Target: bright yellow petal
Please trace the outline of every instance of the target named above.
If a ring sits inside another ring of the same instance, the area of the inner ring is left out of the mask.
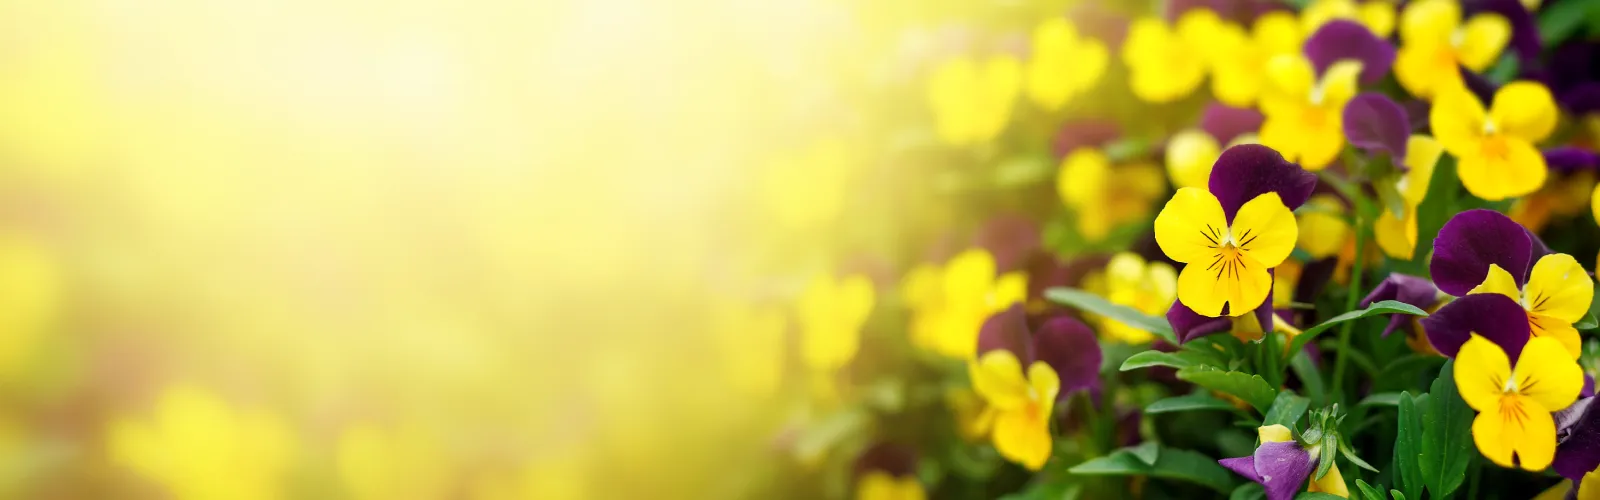
[[[1205,131],[1190,129],[1175,134],[1168,142],[1165,159],[1168,173],[1174,185],[1180,188],[1187,187],[1206,188],[1212,167],[1222,150],[1216,140]]]
[[[1441,145],[1431,137],[1423,135],[1413,135],[1408,138],[1405,166],[1410,170],[1402,176],[1397,187],[1403,199],[1411,206],[1420,205],[1424,200],[1436,165],[1443,152]]]
[[[1480,156],[1479,146],[1483,138],[1484,122],[1487,118],[1487,113],[1478,98],[1463,88],[1457,88],[1440,93],[1436,98],[1430,111],[1429,120],[1435,138],[1445,150],[1458,157]]]
[[[927,92],[927,98],[934,113],[936,129],[941,139],[952,145],[963,145],[972,142],[972,130],[977,111],[972,103],[972,97],[978,90],[978,63],[969,57],[959,57],[942,63],[934,70],[929,81]]]
[[[1107,187],[1111,174],[1110,160],[1098,148],[1085,147],[1072,150],[1062,161],[1059,169],[1057,181],[1057,191],[1065,205],[1076,208],[1091,209],[1100,204],[1108,190]]]
[[[1494,342],[1474,333],[1461,347],[1457,354],[1453,375],[1460,394],[1467,404],[1475,410],[1489,414],[1497,409],[1507,381],[1511,376],[1512,369],[1506,353]]]
[[[1298,228],[1293,213],[1284,205],[1277,193],[1267,192],[1245,203],[1238,211],[1229,230],[1233,242],[1256,262],[1267,267],[1274,267],[1283,262],[1293,250],[1298,234]]]
[[[1539,83],[1528,81],[1518,81],[1506,85],[1496,92],[1488,115],[1498,133],[1518,137],[1535,143],[1547,138],[1556,126],[1559,113],[1549,90]]]
[[[1463,82],[1457,68],[1452,49],[1447,44],[1433,43],[1404,44],[1398,49],[1393,69],[1396,79],[1410,93],[1422,99],[1432,99],[1446,91],[1463,87]]]
[[[1263,426],[1258,428],[1258,437],[1261,443],[1284,442],[1290,442],[1294,440],[1292,432],[1286,426],[1279,424]]]
[[[991,312],[997,312],[1005,309],[1016,303],[1027,301],[1028,281],[1027,274],[1022,271],[1014,271],[1003,274],[996,279],[988,300],[988,307]]]
[[[1472,294],[1494,293],[1503,295],[1515,301],[1520,300],[1521,292],[1514,277],[1507,271],[1497,265],[1491,263],[1489,270],[1484,281],[1467,293]]]
[[[1175,26],[1177,35],[1181,42],[1191,47],[1208,47],[1216,41],[1215,37],[1225,22],[1214,12],[1209,9],[1190,9],[1182,14],[1177,21]]]
[[[1347,484],[1341,474],[1336,463],[1328,472],[1327,474],[1320,479],[1313,478],[1308,487],[1308,492],[1321,492],[1344,498],[1350,498],[1350,493]]]
[[[1301,28],[1300,23],[1293,14],[1287,11],[1278,10],[1263,14],[1255,20],[1252,29],[1252,35],[1253,41],[1257,48],[1266,54],[1275,54],[1292,53],[1300,51],[1305,35]]]
[[[1360,22],[1375,34],[1379,39],[1387,39],[1393,31],[1396,20],[1396,8],[1394,4],[1384,0],[1374,0],[1361,4],[1358,15]]]
[[[1259,134],[1259,143],[1267,146],[1283,154],[1286,160],[1303,164],[1301,151],[1307,149],[1307,134],[1301,118],[1301,108],[1278,107],[1276,112],[1266,115]]]
[[[1475,196],[1491,201],[1523,196],[1537,191],[1545,182],[1548,172],[1544,157],[1532,144],[1522,138],[1502,135],[1485,139],[1477,150],[1458,156],[1458,174],[1464,187]]]
[[[1554,339],[1543,337],[1536,337],[1530,339],[1521,352],[1513,370],[1514,385],[1518,394],[1535,402],[1541,407],[1543,413],[1558,411],[1567,407],[1575,401],[1584,384],[1584,373],[1567,349]]]
[[[1226,218],[1218,199],[1207,190],[1190,187],[1179,189],[1156,217],[1154,228],[1158,245],[1168,257],[1179,262],[1205,262],[1216,253],[1216,248],[1227,235],[1228,229]]]
[[[1137,288],[1144,281],[1146,264],[1145,260],[1137,254],[1130,252],[1118,252],[1107,262],[1105,274],[1109,291],[1114,294],[1121,290]]]
[[[1149,309],[1140,309],[1146,314],[1163,314],[1176,298],[1177,272],[1172,266],[1164,262],[1151,262],[1148,267],[1148,284],[1155,300],[1149,303]]]
[[[983,354],[976,362],[968,362],[968,371],[975,391],[987,401],[989,405],[1005,411],[1021,408],[1027,404],[1030,386],[1023,373],[1021,364],[1014,354],[1005,350],[993,350]]]
[[[1028,411],[1004,411],[996,418],[993,436],[993,443],[1002,456],[1031,470],[1039,470],[1049,458],[1052,444],[1047,419],[1037,418]]]
[[[1546,338],[1554,340],[1561,344],[1574,360],[1582,354],[1582,341],[1578,332],[1569,322],[1555,318],[1529,313],[1528,317],[1530,322],[1531,336],[1539,338]]]
[[[1354,60],[1340,60],[1328,67],[1318,81],[1317,86],[1321,93],[1324,105],[1331,109],[1333,115],[1339,115],[1342,111],[1344,104],[1354,97],[1359,90],[1359,78],[1363,66],[1361,62]]]
[[[1034,395],[1045,404],[1051,404],[1056,398],[1060,391],[1060,380],[1054,369],[1042,361],[1036,361],[1030,365],[1028,372],[1028,380]],[[1043,410],[1048,413],[1049,409]]]
[[[1421,0],[1408,4],[1400,18],[1400,40],[1403,45],[1422,43],[1448,43],[1460,23],[1461,17],[1460,7],[1453,0]]]
[[[995,277],[996,267],[995,261],[991,254],[982,249],[969,249],[953,257],[946,265],[943,277],[943,292],[946,299],[959,305],[976,305],[988,292]]]
[[[981,78],[980,92],[977,96],[978,111],[976,132],[978,141],[987,141],[999,135],[1004,129],[1010,118],[1012,106],[1021,90],[1022,76],[1022,62],[1013,56],[997,56],[986,61]]]
[[[1262,111],[1273,115],[1280,109],[1284,108],[1302,106],[1305,100],[1317,83],[1314,68],[1308,59],[1298,54],[1274,56],[1266,65],[1266,83],[1262,96]]]
[[[1076,30],[1065,17],[1056,16],[1043,21],[1035,28],[1032,38],[1032,56],[1027,65],[1027,90],[1029,97],[1042,107],[1049,110],[1059,109],[1070,96],[1072,89],[1068,81],[1071,68],[1070,51],[1076,37]]]
[[[1385,254],[1396,259],[1408,260],[1412,258],[1415,252],[1417,236],[1417,218],[1414,214],[1418,206],[1412,205],[1407,208],[1407,216],[1403,219],[1397,218],[1393,212],[1387,210],[1374,223],[1374,233],[1378,244]]]
[[[1350,234],[1349,225],[1341,218],[1331,213],[1320,211],[1311,211],[1298,215],[1299,234],[1298,239],[1298,246],[1310,254],[1313,259],[1321,259],[1336,255],[1344,246]]]
[[[1500,54],[1510,40],[1512,31],[1509,21],[1497,13],[1486,12],[1473,15],[1461,28],[1461,44],[1458,50],[1458,55],[1462,65],[1475,72],[1485,71],[1499,58]]]
[[[1165,22],[1155,17],[1142,17],[1134,20],[1130,25],[1128,33],[1122,48],[1121,56],[1125,64],[1131,67],[1141,67],[1160,60],[1173,35]]]
[[[1099,79],[1103,75],[1109,60],[1109,51],[1103,42],[1093,39],[1081,39],[1075,47],[1071,57],[1072,64],[1069,68],[1068,81],[1073,90],[1078,92],[1089,90]]]
[[[1178,299],[1199,314],[1211,317],[1221,317],[1224,304],[1228,304],[1228,316],[1246,315],[1266,300],[1272,280],[1266,268],[1249,256],[1241,253],[1236,255],[1218,255],[1216,259],[1204,262],[1190,263],[1180,272],[1178,282]]]
[[[857,482],[856,495],[856,500],[898,500],[898,490],[895,479],[884,471],[874,470],[863,475]]]
[[[1530,471],[1541,471],[1549,467],[1553,460],[1557,443],[1555,423],[1549,409],[1539,408],[1537,404],[1523,404],[1525,418],[1520,422],[1521,426],[1520,438],[1513,442],[1520,467]],[[1578,382],[1581,387],[1581,374]],[[1513,424],[1508,422],[1507,427]]]
[[[1600,470],[1586,473],[1579,484],[1577,496],[1577,500],[1600,500]]]
[[[1559,319],[1572,324],[1583,319],[1589,310],[1594,292],[1594,282],[1583,268],[1572,256],[1565,254],[1551,254],[1541,258],[1531,271],[1523,294],[1526,298],[1526,306],[1530,312]]]
[[[1474,420],[1471,428],[1474,441],[1482,455],[1501,467],[1511,468],[1515,467],[1513,459],[1515,440],[1520,437],[1520,428],[1508,425],[1509,416],[1503,415],[1497,400],[1493,405],[1480,412]],[[1458,365],[1457,373],[1461,373]],[[1518,433],[1507,436],[1514,432]]]

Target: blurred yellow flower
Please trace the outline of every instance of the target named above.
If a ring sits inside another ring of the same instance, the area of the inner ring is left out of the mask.
[[[785,333],[787,319],[777,307],[761,307],[738,304],[729,304],[720,307],[716,314],[714,329],[715,340],[726,381],[740,393],[759,398],[771,396],[776,393],[782,381]]]
[[[1346,242],[1353,234],[1349,225],[1344,218],[1345,206],[1336,195],[1323,193],[1315,195],[1307,202],[1306,207],[1296,217],[1300,230],[1297,245],[1311,255],[1313,261],[1336,255],[1344,246]]]
[[[1387,39],[1393,32],[1396,14],[1396,4],[1383,0],[1371,0],[1359,3],[1353,0],[1315,0],[1301,12],[1301,20],[1306,34],[1315,33],[1323,24],[1338,19],[1350,20],[1358,22],[1367,28],[1380,39]]]
[[[906,303],[914,312],[910,326],[913,343],[920,347],[951,358],[970,359],[976,351],[978,334],[983,321],[994,313],[1027,299],[1027,276],[1021,272],[1011,272],[996,276],[996,264],[991,254],[981,249],[971,249],[955,256],[941,269],[922,266],[908,274],[902,288]]]
[[[1097,148],[1082,147],[1070,152],[1063,158],[1057,178],[1057,192],[1064,204],[1075,211],[1080,235],[1088,241],[1100,241],[1108,235],[1111,229],[1120,224],[1148,217],[1152,210],[1151,204],[1166,191],[1165,175],[1157,166],[1139,163],[1113,168],[1110,159]]]
[[[1131,307],[1145,314],[1159,316],[1164,315],[1176,299],[1177,291],[1177,273],[1172,266],[1164,262],[1147,262],[1136,253],[1122,252],[1113,256],[1107,265],[1104,279],[1108,290],[1108,300],[1114,303]],[[1101,332],[1105,337],[1130,344],[1141,344],[1149,342],[1155,338],[1151,333],[1108,318],[1101,318]]]
[[[1430,112],[1430,124],[1437,140],[1443,148],[1457,158],[1457,170],[1463,186],[1476,197],[1491,201],[1522,196],[1538,190],[1544,183],[1548,174],[1546,161],[1535,145],[1549,136],[1555,127],[1559,115],[1551,93],[1542,84],[1528,81],[1517,81],[1498,89],[1487,112],[1477,97],[1461,86],[1439,94]]]
[[[1178,100],[1192,93],[1202,82],[1212,61],[1210,54],[1217,46],[1217,37],[1222,25],[1221,19],[1210,9],[1197,8],[1185,11],[1173,27],[1156,17],[1141,17],[1132,23],[1121,53],[1124,63],[1128,66],[1131,90],[1139,98],[1148,102],[1163,103]]]
[[[801,355],[806,366],[816,372],[831,372],[841,368],[853,359],[859,348],[861,331],[873,307],[875,294],[871,281],[863,275],[851,275],[838,280],[826,275],[819,275],[813,279],[797,303],[797,314],[801,328]]]
[[[27,372],[30,355],[55,322],[60,312],[63,289],[61,264],[49,249],[31,237],[14,234],[0,234],[0,298],[0,354],[0,376],[10,381]]]
[[[1495,62],[1511,38],[1511,24],[1501,15],[1490,12],[1476,14],[1462,23],[1461,7],[1456,0],[1420,0],[1408,4],[1401,15],[1399,30],[1400,47],[1397,52],[1394,70],[1396,78],[1409,93],[1424,99],[1432,99],[1440,93],[1464,85],[1458,67],[1464,66],[1471,71],[1481,73]]]
[[[1080,36],[1075,26],[1065,17],[1057,16],[1040,23],[1034,30],[1032,38],[1032,52],[1027,68],[1027,91],[1030,98],[1043,109],[1052,110],[1060,109],[1071,97],[1091,89],[1104,72],[1108,58],[1108,51],[1104,43],[1096,39]]]
[[[986,353],[978,360],[969,362],[968,369],[974,389],[997,411],[992,434],[993,444],[1002,456],[1031,470],[1038,471],[1049,458],[1052,447],[1050,429],[1055,399],[1060,389],[1060,381],[1055,371],[1043,361],[1035,361],[1025,369],[1017,357],[1009,351],[998,349]]]
[[[1165,153],[1165,161],[1169,176],[1175,188],[1193,187],[1206,188],[1212,167],[1222,150],[1216,139],[1204,131],[1197,129],[1187,129],[1176,134],[1169,139]]]
[[[844,207],[848,184],[857,164],[854,154],[842,140],[824,139],[801,151],[777,156],[762,171],[762,195],[780,227],[792,230],[814,229],[836,221]]]
[[[1250,107],[1254,105],[1263,88],[1267,73],[1268,63],[1277,56],[1299,54],[1305,36],[1294,16],[1287,11],[1272,11],[1256,19],[1250,32],[1246,33],[1243,27],[1232,23],[1219,24],[1216,40],[1215,56],[1212,61],[1212,92],[1219,101],[1234,107]]]
[[[928,84],[927,97],[933,112],[939,137],[950,145],[961,146],[983,143],[995,138],[1004,130],[1021,87],[1022,65],[1017,58],[1007,55],[998,55],[981,62],[971,57],[958,57],[945,62],[935,69]]]
[[[855,498],[859,500],[922,500],[926,499],[926,493],[921,484],[914,475],[898,478],[880,470],[873,470],[866,473],[858,480]]]
[[[958,431],[963,438],[973,441],[981,440],[988,436],[993,426],[996,411],[976,391],[966,388],[950,388],[945,395],[945,403],[955,417]]]
[[[1415,251],[1418,235],[1418,209],[1426,196],[1436,163],[1443,153],[1442,147],[1433,138],[1422,135],[1413,135],[1408,140],[1405,162],[1408,171],[1401,175],[1397,187],[1405,209],[1404,215],[1397,214],[1389,207],[1384,207],[1384,212],[1374,223],[1375,240],[1384,253],[1395,259],[1411,259]]]
[[[113,462],[129,468],[163,487],[177,500],[268,500],[284,498],[283,477],[292,463],[297,445],[286,424],[274,415],[236,409],[213,394],[198,389],[180,386],[166,389],[156,402],[153,413],[146,419],[121,418],[111,423],[108,432],[108,449]]]
[[[352,498],[356,500],[385,500],[441,498],[447,496],[450,481],[448,456],[436,440],[419,429],[408,427],[385,429],[361,423],[346,429],[338,440],[336,454],[338,472]]]
[[[1276,57],[1268,64],[1267,83],[1262,95],[1261,108],[1265,117],[1260,136],[1261,143],[1279,151],[1288,160],[1300,163],[1307,170],[1316,171],[1325,167],[1335,159],[1345,144],[1342,116],[1344,106],[1358,91],[1358,79],[1362,67],[1360,61],[1342,60],[1333,64],[1318,78],[1310,61],[1302,55]]]

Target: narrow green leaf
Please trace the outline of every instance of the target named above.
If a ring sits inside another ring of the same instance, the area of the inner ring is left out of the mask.
[[[1204,392],[1198,392],[1193,394],[1167,398],[1153,402],[1145,409],[1143,413],[1152,414],[1200,410],[1221,410],[1228,411],[1236,409],[1232,403],[1212,396]]]
[[[1325,391],[1323,380],[1320,372],[1313,363],[1308,354],[1302,351],[1294,354],[1290,363],[1290,367],[1301,382],[1305,395],[1315,401],[1324,401]]]
[[[1125,360],[1120,367],[1120,371],[1127,371],[1154,366],[1163,366],[1181,369],[1208,364],[1208,360],[1203,356],[1189,351],[1167,352],[1150,350],[1137,353]]]
[[[1593,2],[1577,1],[1557,2],[1540,11],[1537,20],[1538,29],[1542,42],[1547,46],[1555,46],[1577,32],[1587,18],[1594,10]]]
[[[1163,318],[1144,314],[1132,308],[1112,303],[1101,297],[1085,291],[1066,287],[1057,287],[1046,290],[1045,295],[1049,300],[1118,321],[1130,327],[1152,333],[1173,344],[1179,343],[1168,322]]]
[[[1217,463],[1215,459],[1190,450],[1168,448],[1160,451],[1154,465],[1144,463],[1132,453],[1120,452],[1092,459],[1077,465],[1067,471],[1073,474],[1092,475],[1144,476],[1185,481],[1208,487],[1220,493],[1230,493],[1236,485],[1235,475]]]
[[[1329,472],[1336,463],[1335,457],[1338,453],[1338,441],[1331,436],[1321,442],[1319,456],[1323,458],[1318,461],[1318,465],[1312,476],[1312,480],[1320,480]]]
[[[1288,390],[1278,393],[1271,406],[1263,418],[1263,425],[1284,425],[1294,429],[1295,424],[1306,411],[1310,403],[1309,399],[1298,396]]]
[[[1593,330],[1600,327],[1600,320],[1593,313],[1589,313],[1582,319],[1578,323],[1574,324],[1574,328],[1581,330]]]
[[[1294,338],[1289,349],[1289,353],[1297,353],[1301,351],[1306,343],[1311,341],[1320,333],[1331,328],[1339,323],[1380,314],[1404,313],[1420,316],[1427,316],[1426,312],[1409,304],[1391,300],[1374,303],[1365,309],[1347,312],[1336,316],[1305,330]]]
[[[1235,371],[1224,371],[1213,367],[1201,365],[1179,370],[1177,374],[1179,378],[1203,387],[1232,395],[1245,401],[1264,414],[1271,406],[1277,393],[1261,376]]]
[[[1381,370],[1376,380],[1380,383],[1387,381],[1408,379],[1408,375],[1424,370],[1435,370],[1446,358],[1435,355],[1410,354],[1399,358],[1391,362]]]
[[[1365,500],[1388,500],[1388,498],[1380,488],[1376,488],[1368,484],[1361,479],[1357,479],[1356,484],[1364,499]]]
[[[1361,400],[1357,406],[1398,406],[1401,397],[1401,393],[1393,392],[1385,392],[1372,394]]]
[[[1230,495],[1228,500],[1261,500],[1265,499],[1265,494],[1264,487],[1258,483],[1252,482],[1248,482],[1235,489]]]
[[[1154,466],[1159,458],[1160,449],[1158,444],[1153,441],[1146,441],[1137,446],[1126,448],[1127,451],[1135,456],[1147,465]]]
[[[1347,442],[1341,439],[1339,446],[1339,451],[1340,455],[1353,464],[1359,467],[1375,473],[1381,472],[1380,471],[1359,457]]]
[[[1425,407],[1419,407],[1418,398],[1412,396],[1407,392],[1403,392],[1399,400],[1398,409],[1398,430],[1394,450],[1393,464],[1397,470],[1396,477],[1397,486],[1415,498],[1419,498],[1423,485],[1418,462],[1421,452],[1421,443],[1423,431],[1422,417]]]
[[[1390,492],[1394,500],[1406,500],[1406,496],[1401,492],[1399,490],[1391,489]]]
[[[1430,388],[1429,403],[1423,422],[1424,430],[1419,461],[1419,468],[1425,486],[1433,498],[1445,498],[1460,486],[1465,477],[1465,471],[1474,453],[1470,429],[1474,412],[1459,395],[1453,379],[1453,361],[1447,361]]]

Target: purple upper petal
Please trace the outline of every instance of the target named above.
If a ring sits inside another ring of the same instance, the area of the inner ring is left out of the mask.
[[[1291,211],[1304,204],[1311,195],[1317,184],[1317,176],[1284,159],[1282,155],[1269,147],[1256,144],[1243,144],[1231,147],[1223,152],[1213,166],[1208,185],[1210,192],[1218,198],[1230,223],[1241,206],[1259,195],[1269,192],[1276,192]]]
[[[1022,304],[1018,303],[986,319],[982,325],[979,332],[977,354],[981,355],[992,350],[1006,350],[1012,352],[1025,367],[1036,359],[1025,311]]]
[[[996,267],[999,272],[1009,272],[1020,268],[1025,265],[1025,259],[1040,246],[1040,226],[1031,218],[1018,214],[1002,214],[991,218],[981,227],[976,237],[978,246],[989,250],[996,262]]]
[[[1360,303],[1360,307],[1365,308],[1376,302],[1387,300],[1396,300],[1426,310],[1437,303],[1438,289],[1429,281],[1422,278],[1396,273],[1391,275],[1382,282]],[[1388,325],[1382,334],[1385,338],[1398,328],[1408,323],[1412,316],[1408,314],[1392,314]]]
[[[1338,60],[1351,59],[1360,61],[1363,65],[1360,80],[1363,85],[1372,85],[1380,82],[1389,71],[1396,57],[1396,50],[1390,43],[1377,37],[1363,25],[1349,20],[1334,20],[1325,24],[1305,42],[1303,49],[1306,56],[1313,64],[1319,75]]]
[[[1434,242],[1434,256],[1430,264],[1430,273],[1439,289],[1454,296],[1462,296],[1483,282],[1489,271],[1489,264],[1495,264],[1508,271],[1520,286],[1528,271],[1532,248],[1530,238],[1524,228],[1504,215],[1490,210],[1474,209],[1456,215],[1444,224]]]
[[[1293,441],[1264,443],[1257,448],[1253,456],[1255,468],[1259,481],[1265,488],[1268,500],[1292,500],[1304,485],[1316,464],[1310,457],[1309,453]]]
[[[1060,379],[1061,389],[1058,398],[1064,399],[1077,390],[1090,388],[1098,384],[1098,376],[1102,361],[1102,353],[1095,334],[1087,325],[1069,316],[1061,316],[1049,320],[1040,327],[1032,342],[1038,360],[1046,363],[1056,371]]]
[[[1560,93],[1559,102],[1575,115],[1581,115],[1600,111],[1600,82],[1585,82],[1576,85],[1569,89]]]
[[[1198,314],[1177,300],[1170,308],[1166,316],[1180,344],[1206,335],[1231,330],[1232,322],[1229,317],[1209,317]]]
[[[1237,108],[1218,103],[1212,103],[1205,108],[1201,120],[1200,127],[1215,139],[1220,144],[1227,144],[1243,134],[1257,132],[1264,122],[1264,116],[1258,111],[1252,108]]]
[[[1406,168],[1403,161],[1406,155],[1406,146],[1409,138],[1411,127],[1406,111],[1397,103],[1382,93],[1368,92],[1359,95],[1350,100],[1343,110],[1343,130],[1350,143],[1371,153],[1382,151],[1388,154],[1394,161],[1395,166],[1403,170]]]
[[[1565,410],[1557,412],[1556,419],[1558,423],[1558,444],[1552,467],[1563,476],[1574,481],[1580,481],[1585,474],[1600,466],[1600,412],[1599,405],[1590,404],[1592,399],[1581,400],[1570,407],[1572,411]],[[1570,421],[1574,412],[1579,414],[1571,425],[1563,425]]]
[[[1412,126],[1412,133],[1420,132],[1429,125],[1429,115],[1431,111],[1431,104],[1427,101],[1417,99],[1403,101],[1402,106],[1406,112],[1409,122]]]
[[[1465,342],[1475,333],[1495,342],[1507,353],[1509,359],[1516,360],[1531,334],[1527,314],[1519,303],[1501,294],[1486,293],[1469,295],[1456,299],[1420,321],[1430,343],[1441,354],[1453,358]]]
[[[1600,163],[1600,156],[1583,148],[1574,146],[1564,146],[1544,150],[1543,155],[1547,164],[1551,170],[1563,173],[1570,173],[1587,170],[1594,170]]]

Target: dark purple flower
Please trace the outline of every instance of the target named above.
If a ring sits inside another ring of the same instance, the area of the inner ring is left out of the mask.
[[[1214,164],[1208,183],[1209,190],[1220,202],[1229,223],[1243,204],[1262,194],[1275,191],[1290,210],[1297,209],[1307,201],[1316,187],[1317,181],[1316,175],[1306,171],[1296,164],[1285,160],[1281,154],[1269,147],[1256,144],[1242,144],[1226,149]]]
[[[1524,281],[1530,266],[1533,249],[1532,239],[1524,228],[1504,215],[1490,210],[1476,209],[1457,214],[1444,224],[1434,242],[1434,256],[1430,264],[1430,273],[1439,289],[1451,295],[1462,296],[1483,282],[1489,271],[1490,264],[1495,264],[1508,272],[1520,286]]]
[[[1002,214],[989,219],[980,229],[976,237],[976,246],[987,249],[994,256],[997,272],[1008,272],[1021,268],[1030,254],[1040,247],[1040,229],[1038,224],[1030,218],[1019,214]]]
[[[1339,60],[1352,59],[1362,62],[1360,81],[1363,85],[1372,85],[1381,81],[1388,73],[1396,57],[1396,49],[1388,42],[1378,38],[1365,26],[1349,20],[1334,20],[1325,24],[1304,43],[1303,52],[1313,64],[1318,75]]]
[[[1300,447],[1297,442],[1270,442],[1261,444],[1252,456],[1224,459],[1217,461],[1222,465],[1246,478],[1259,483],[1264,487],[1268,500],[1292,500],[1303,486],[1317,464],[1311,458],[1308,452]]]
[[[1600,466],[1600,412],[1593,403],[1594,397],[1587,397],[1577,401],[1567,408],[1555,413],[1554,418],[1556,422],[1558,443],[1552,467],[1561,475],[1576,482],[1581,480],[1584,475]]]
[[[1433,283],[1423,278],[1396,273],[1391,275],[1382,282],[1360,303],[1360,307],[1365,308],[1376,302],[1388,300],[1394,300],[1414,306],[1420,309],[1427,310],[1438,303],[1438,290]],[[1382,335],[1386,337],[1399,328],[1409,323],[1412,316],[1407,314],[1393,314]]]
[[[997,349],[1008,350],[1016,356],[1025,369],[1035,361],[1043,361],[1057,373],[1061,383],[1058,400],[1065,399],[1078,390],[1097,386],[1102,353],[1094,332],[1085,324],[1069,316],[1058,316],[1047,320],[1034,332],[1028,326],[1026,313],[1021,304],[1015,304],[1009,308],[988,318],[981,327],[978,342],[978,355]]]
[[[1475,333],[1495,342],[1505,351],[1509,359],[1516,360],[1531,334],[1527,313],[1515,300],[1500,294],[1486,293],[1469,295],[1456,299],[1420,321],[1430,343],[1442,355],[1453,358],[1463,344]]]
[[[1228,144],[1240,135],[1257,132],[1260,128],[1264,121],[1264,116],[1258,111],[1252,108],[1237,108],[1218,103],[1211,103],[1204,110],[1199,127],[1211,136],[1220,144]]]
[[[1600,82],[1585,82],[1576,85],[1560,94],[1559,101],[1574,115],[1582,115],[1600,111]]]
[[[1179,302],[1175,302],[1166,314],[1166,317],[1173,329],[1179,344],[1185,343],[1193,339],[1216,333],[1230,331],[1233,323],[1230,317],[1209,317],[1201,315]]]
[[[1581,171],[1593,170],[1600,165],[1600,155],[1583,148],[1574,146],[1564,146],[1544,150],[1543,155],[1549,168],[1553,171],[1563,174],[1568,174]]]
[[[1351,144],[1370,153],[1384,152],[1393,160],[1393,164],[1402,170],[1406,169],[1403,161],[1406,156],[1406,148],[1411,130],[1409,120],[1405,111],[1402,107],[1384,94],[1373,92],[1361,93],[1349,101],[1342,111],[1344,133]]]

